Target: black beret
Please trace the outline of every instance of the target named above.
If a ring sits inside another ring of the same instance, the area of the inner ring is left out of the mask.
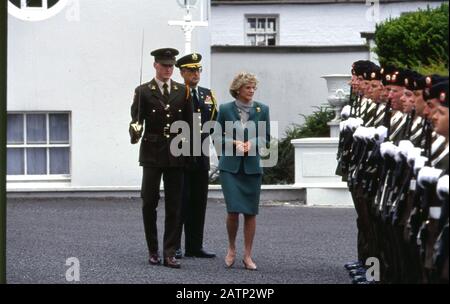
[[[364,72],[367,72],[367,70],[370,66],[371,62],[367,60],[360,60],[355,62],[354,62],[352,66],[352,75],[361,76],[365,75],[364,74]]]
[[[408,89],[412,90],[413,88],[413,80],[417,74],[416,72],[411,70],[405,69],[406,70],[401,70],[398,75],[398,80],[397,82],[399,86],[402,86]]]
[[[404,78],[404,84],[405,88],[411,91],[417,90],[416,89],[416,81],[422,77],[424,76],[419,73],[414,71],[410,71],[412,72],[408,75],[405,75]]]
[[[367,76],[368,80],[381,80],[381,72],[380,74],[381,69],[380,67],[374,64],[371,68],[370,73],[371,74]]]
[[[416,90],[425,90],[426,88],[430,89],[433,85],[447,80],[448,82],[448,77],[441,76],[436,74],[425,76],[424,76],[416,78],[414,84],[415,91]]]
[[[394,73],[398,72],[398,68],[395,68],[397,67],[391,65],[387,65],[387,66],[381,68],[380,72],[381,78],[383,85],[387,85],[390,84],[391,75],[396,74]]]
[[[437,99],[443,106],[448,107],[449,101],[448,95],[449,93],[449,84],[448,80],[446,81],[440,82],[434,85],[429,89],[424,90],[424,100]]]

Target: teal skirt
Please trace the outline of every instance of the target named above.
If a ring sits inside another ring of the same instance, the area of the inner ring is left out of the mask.
[[[225,200],[228,213],[240,213],[248,215],[257,215],[259,210],[260,193],[262,181],[262,174],[245,174],[242,164],[239,172],[235,174],[227,171],[220,171],[220,180]]]

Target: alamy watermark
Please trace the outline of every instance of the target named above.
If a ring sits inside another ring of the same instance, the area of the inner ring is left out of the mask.
[[[67,282],[79,282],[80,280],[80,262],[78,258],[74,257],[71,257],[66,260],[65,265],[69,267],[70,268],[66,269],[65,276]]]
[[[368,266],[368,267],[366,271],[366,280],[369,282],[379,282],[380,280],[380,262],[378,258],[374,257],[370,257],[366,260],[365,265]]]
[[[214,121],[209,121],[203,124],[194,114],[194,121],[192,129],[186,121],[176,121],[170,125],[169,133],[176,134],[171,141],[170,146],[170,152],[174,157],[187,156],[210,156],[210,141],[203,136],[211,134],[212,143],[219,158],[223,156],[259,156],[263,159],[260,164],[263,167],[274,167],[278,161],[278,145],[272,145],[270,133],[278,134],[278,121],[273,121],[269,122],[263,121],[255,122],[250,120],[244,124],[240,122],[226,121],[223,129],[222,125]],[[171,136],[167,133],[166,136]]]

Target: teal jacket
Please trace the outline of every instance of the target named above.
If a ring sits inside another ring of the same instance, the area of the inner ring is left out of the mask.
[[[216,128],[213,135],[215,147],[219,155],[219,170],[225,171],[237,174],[243,161],[245,174],[262,174],[263,170],[260,163],[261,159],[260,152],[260,148],[264,147],[268,148],[270,144],[270,128],[269,107],[259,102],[255,102],[249,113],[249,118],[246,124],[242,126],[239,111],[234,101],[220,105],[217,119]],[[252,148],[248,155],[237,154],[233,144],[233,140],[248,141],[252,142]],[[235,129],[228,129],[233,125]]]

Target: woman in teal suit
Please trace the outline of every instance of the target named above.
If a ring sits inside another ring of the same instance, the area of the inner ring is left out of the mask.
[[[252,101],[258,81],[254,75],[245,72],[237,75],[231,84],[230,91],[235,100],[229,103],[222,104],[219,109],[215,134],[215,144],[220,141],[219,160],[220,179],[228,213],[226,221],[229,242],[228,251],[225,261],[227,267],[233,266],[236,256],[236,248],[235,244],[239,223],[239,214],[244,214],[244,252],[243,263],[246,269],[256,271],[257,267],[252,258],[252,245],[256,228],[256,216],[258,212],[263,169],[260,164],[260,155],[259,150],[262,146],[267,148],[270,142],[270,129],[269,108],[260,102]]]

